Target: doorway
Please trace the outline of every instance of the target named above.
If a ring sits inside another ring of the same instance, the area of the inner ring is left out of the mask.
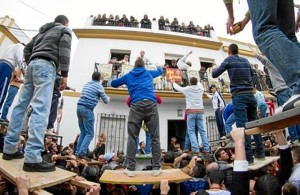
[[[186,121],[184,120],[168,120],[168,147],[170,142],[170,141],[172,137],[176,137],[178,142],[180,143],[181,149],[183,149],[184,145],[186,130]],[[169,148],[168,149],[169,151]]]

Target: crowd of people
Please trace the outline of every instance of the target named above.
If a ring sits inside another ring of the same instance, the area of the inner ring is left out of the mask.
[[[106,14],[99,14],[96,16],[90,16],[93,17],[93,25],[106,26],[118,26],[140,28],[152,29],[152,23],[147,14],[144,15],[143,19],[140,20],[140,21],[133,16],[129,16],[129,20],[125,14],[123,14],[121,18],[119,15],[115,15],[115,18],[111,13],[107,18]],[[214,29],[210,24],[208,24],[203,27],[199,26],[201,25],[195,25],[191,20],[187,25],[185,22],[179,23],[178,19],[176,18],[175,17],[171,23],[168,18],[164,18],[164,16],[160,16],[160,17],[157,22],[158,28],[160,30],[161,30],[184,33],[196,35],[200,36],[211,37],[211,31],[215,30]],[[152,21],[156,21],[156,18],[153,18]]]

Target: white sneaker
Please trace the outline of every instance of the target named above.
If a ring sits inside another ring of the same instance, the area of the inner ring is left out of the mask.
[[[162,171],[160,169],[158,170],[153,170],[152,172],[152,176],[156,177],[160,175]]]
[[[135,172],[133,171],[131,171],[127,169],[125,169],[124,172],[124,174],[128,176],[129,177],[135,177]]]
[[[299,140],[297,140],[293,142],[290,141],[290,144],[293,146],[300,146],[300,144]]]
[[[45,134],[46,135],[57,135],[53,133],[51,129],[46,129]]]
[[[226,136],[222,136],[221,138],[220,136],[220,140],[225,140],[226,138]]]
[[[285,111],[298,107],[300,107],[300,94],[296,95],[294,95],[289,98],[291,99],[289,99],[281,106],[275,110],[275,114],[279,114]]]

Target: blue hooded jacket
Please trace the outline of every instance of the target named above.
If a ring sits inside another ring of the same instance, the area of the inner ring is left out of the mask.
[[[163,69],[160,67],[156,69],[158,70],[147,70],[143,67],[134,67],[130,72],[119,78],[112,81],[111,84],[112,87],[116,88],[122,85],[127,85],[129,93],[131,100],[131,104],[144,99],[148,99],[154,102],[157,102],[155,95],[154,85],[153,82],[153,78],[157,77],[163,73]]]

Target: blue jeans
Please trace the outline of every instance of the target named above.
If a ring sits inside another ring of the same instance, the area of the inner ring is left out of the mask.
[[[80,134],[77,145],[75,154],[78,155],[86,155],[88,152],[88,148],[90,143],[93,138],[94,134],[94,123],[95,119],[94,115],[93,110],[82,105],[77,105],[77,112],[78,122],[80,130]]]
[[[266,116],[266,112],[268,108],[267,104],[261,104],[260,106],[259,104],[260,115],[261,113],[261,118],[265,118]]]
[[[257,119],[257,102],[253,94],[254,93],[248,92],[250,93],[245,93],[237,94],[233,95],[232,100],[234,107],[234,113],[236,120],[236,126],[239,127],[244,128],[246,123]],[[256,154],[254,155],[260,156],[264,156],[265,154],[263,143],[263,140],[260,134],[256,134],[258,135],[254,135],[254,139],[256,146]],[[246,136],[246,156],[247,160],[249,163],[253,162],[253,158],[251,146],[251,136]]]
[[[14,108],[12,114],[10,124],[8,128],[7,134],[4,141],[4,153],[12,154],[16,152],[20,133],[27,109],[30,103],[33,109],[31,115],[29,123],[28,139],[26,144],[25,153],[25,157],[24,162],[29,163],[38,163],[42,161],[41,152],[44,151],[44,140],[45,130],[47,126],[48,120],[48,116],[50,111],[50,107],[52,98],[54,83],[56,73],[55,67],[53,63],[45,60],[39,59],[35,59],[30,62],[27,68],[27,71],[24,80],[24,84],[20,91],[20,93],[17,104]]]
[[[147,154],[151,154],[151,135],[149,131],[145,131],[146,142],[145,153]],[[138,150],[139,146],[139,137],[137,137],[136,144],[136,151],[137,155],[139,152],[139,148]]]
[[[206,132],[204,129],[203,122],[203,118],[202,113],[190,113],[188,114],[187,115],[187,131],[185,143],[191,143],[192,151],[195,152],[199,152],[199,145],[196,137],[195,130],[195,126],[197,126],[198,130],[199,131],[203,146],[203,151],[205,152],[209,152],[210,150],[210,149],[207,137]]]
[[[282,76],[286,83],[292,90],[293,94],[300,94],[300,50],[299,43],[295,35],[295,17],[293,0],[248,0],[248,4],[251,15],[251,18],[253,30],[253,36],[255,41],[259,48],[274,65]]]
[[[234,113],[232,113],[228,118],[225,123],[225,131],[227,134],[231,132],[232,130],[232,126],[236,121]]]
[[[0,111],[1,109],[7,94],[7,92],[11,78],[12,73],[12,69],[10,65],[9,65],[7,61],[0,60]]]
[[[15,86],[12,86],[12,84],[9,88],[7,97],[4,103],[4,105],[2,111],[1,118],[3,119],[7,119],[7,115],[10,107],[12,104],[14,99],[18,92],[19,88]]]
[[[283,105],[292,95],[292,92],[290,88],[288,88],[277,92],[277,98],[279,105]],[[299,125],[290,126],[289,125],[288,130],[290,137],[291,141],[293,142],[299,139],[300,139],[300,125],[298,124]]]
[[[188,135],[188,131],[186,130],[185,140],[186,140],[184,144],[184,148],[185,150],[189,150],[191,146],[190,139],[189,141]],[[199,141],[198,135],[199,133],[198,128],[196,124],[196,120],[195,122],[195,133],[197,141],[198,143]]]
[[[219,133],[219,135],[220,137],[225,136],[226,132],[225,134],[225,129],[224,124],[222,112],[221,111],[219,107],[216,111],[215,109],[215,115],[217,126]]]

